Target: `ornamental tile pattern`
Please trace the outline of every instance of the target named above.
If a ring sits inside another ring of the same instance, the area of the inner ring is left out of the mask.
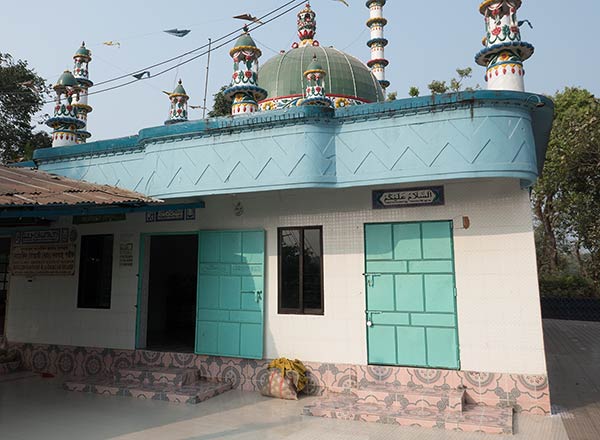
[[[392,389],[391,393],[401,394],[396,390],[400,387],[419,389],[432,389],[449,395],[457,389],[464,389],[466,403],[499,408],[513,408],[518,412],[543,415],[550,415],[550,398],[547,375],[519,375],[503,373],[473,372],[446,370],[304,362],[307,368],[309,382],[306,388],[306,394],[318,396],[332,390],[351,393],[357,389],[387,385]],[[232,388],[247,391],[258,391],[266,380],[268,360],[258,360],[218,357],[181,353],[156,352],[144,350],[118,350],[98,348],[19,343],[13,343],[10,347],[20,355],[25,369],[70,377],[110,377],[132,368],[151,370],[194,369],[200,376],[214,381],[231,383]],[[448,402],[435,401],[434,406],[452,403],[449,398]]]

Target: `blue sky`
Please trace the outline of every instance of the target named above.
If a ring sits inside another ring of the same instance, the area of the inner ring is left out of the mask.
[[[54,83],[63,70],[72,68],[72,55],[83,39],[94,54],[90,68],[92,81],[99,82],[178,55],[206,43],[209,37],[217,38],[239,27],[241,22],[230,17],[247,12],[259,16],[283,4],[286,0],[225,0],[215,1],[181,0],[177,2],[150,0],[113,0],[61,3],[32,0],[25,3],[14,2],[4,9],[3,24],[0,28],[0,50],[27,61],[42,76]],[[471,85],[478,83],[485,87],[483,68],[474,64],[474,55],[480,49],[484,28],[482,16],[478,12],[478,1],[424,1],[388,0],[384,12],[389,21],[385,35],[390,41],[386,54],[390,61],[387,76],[391,82],[390,91],[398,91],[399,97],[406,97],[410,86],[417,85],[425,95],[428,83],[434,79],[450,79],[457,67],[472,67],[474,72]],[[582,86],[600,96],[598,49],[592,37],[600,11],[600,1],[576,0],[571,3],[555,0],[524,0],[518,19],[530,19],[535,29],[523,28],[523,38],[536,46],[536,53],[525,65],[527,91],[550,94],[567,86]],[[163,124],[168,112],[168,100],[161,90],[172,90],[177,79],[181,77],[194,105],[202,105],[207,58],[202,57],[175,71],[113,91],[90,96],[90,104],[95,108],[89,117],[89,130],[94,134],[90,141],[135,134],[142,128]],[[368,14],[364,0],[348,0],[349,8],[334,0],[312,0],[312,7],[317,13],[318,30],[317,39],[324,45],[332,45],[365,61],[370,57],[365,43],[370,36],[365,24]],[[296,13],[299,9],[252,33],[263,52],[262,63],[280,50],[287,50],[296,39]],[[226,47],[212,53],[209,95],[215,93],[221,85],[228,83],[233,68]],[[191,33],[182,39],[169,36],[161,31],[169,28],[192,29]],[[121,48],[104,46],[102,41],[120,41]],[[191,119],[201,119],[201,110],[192,110]],[[67,10],[66,5],[73,5],[73,11]]]

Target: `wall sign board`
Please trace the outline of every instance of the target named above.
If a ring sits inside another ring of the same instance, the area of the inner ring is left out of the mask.
[[[445,204],[444,190],[444,186],[432,186],[429,187],[382,190],[374,190],[372,193],[372,204],[373,209],[385,209],[411,207],[426,206],[437,206]]]
[[[11,252],[10,265],[10,274],[20,276],[33,276],[37,275],[44,276],[50,275],[65,276],[70,276],[74,274],[75,270],[77,230],[68,228],[44,229],[43,230],[18,232],[15,236],[14,245]]]
[[[75,244],[57,244],[55,245],[15,246],[12,251],[10,266],[10,271],[12,275],[23,276],[36,276],[57,275],[68,276],[73,275],[75,270]]]
[[[177,221],[196,220],[196,210],[192,208],[193,209],[182,209],[166,210],[154,212],[146,212],[146,223],[161,222],[173,221]]]

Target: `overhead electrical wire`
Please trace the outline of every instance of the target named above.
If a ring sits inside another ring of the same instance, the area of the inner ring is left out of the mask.
[[[212,40],[213,42],[210,53],[236,40],[240,32],[247,30],[250,32],[260,28],[272,22],[294,10],[306,2],[304,0],[291,0],[282,5],[259,18],[262,23],[254,23],[238,28],[233,31],[218,38]],[[95,87],[128,78],[136,74],[140,74],[149,70],[172,62],[202,50],[208,48],[209,44],[204,45],[158,63],[106,80],[96,83]],[[113,86],[102,89],[88,92],[88,96],[106,92],[127,86],[148,79],[157,77],[208,54],[208,50],[189,58],[143,79],[135,79]],[[18,94],[28,94],[32,91],[23,91],[21,92],[12,92],[4,93],[13,95]],[[44,101],[41,104],[55,103],[54,99],[50,100]],[[274,14],[278,14],[266,20],[264,20]],[[221,44],[214,45],[215,42],[221,42]],[[276,13],[283,10],[284,12]]]

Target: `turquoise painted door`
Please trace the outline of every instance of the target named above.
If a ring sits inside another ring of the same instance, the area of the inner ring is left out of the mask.
[[[433,222],[381,224],[370,224],[365,226],[365,235],[367,310],[368,360],[372,364],[432,367],[455,369],[459,368],[453,243],[451,221]]]
[[[263,315],[264,293],[264,231],[201,231],[199,237],[199,262],[196,335],[196,353],[210,355],[263,359]]]

